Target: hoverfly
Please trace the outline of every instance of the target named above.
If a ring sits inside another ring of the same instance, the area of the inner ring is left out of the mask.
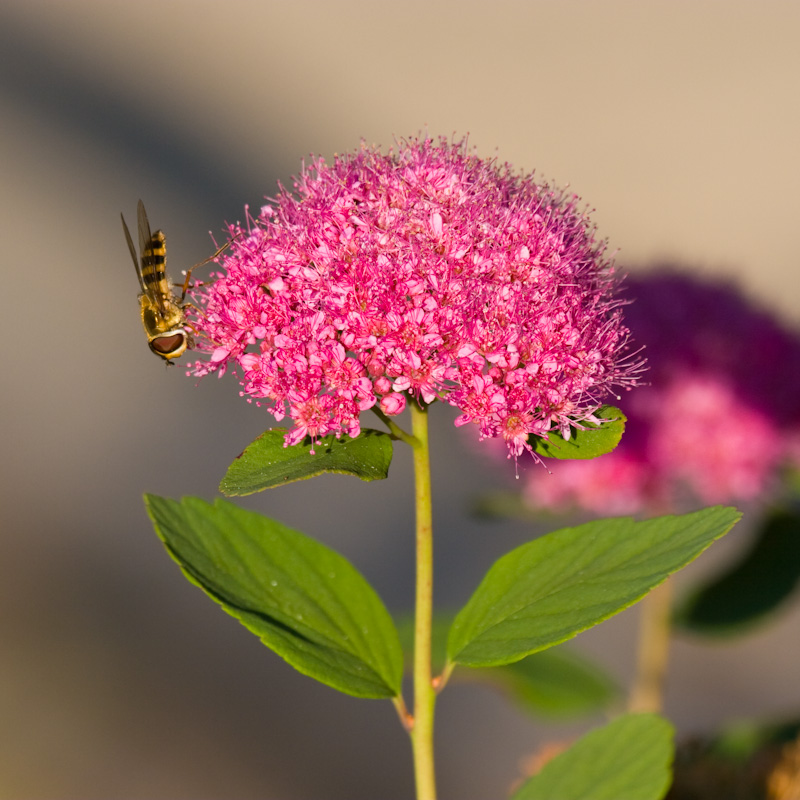
[[[139,281],[141,289],[139,297],[141,319],[151,351],[169,363],[194,345],[189,327],[185,321],[185,309],[189,307],[184,301],[192,270],[216,258],[230,243],[225,244],[211,256],[188,270],[179,299],[173,292],[175,285],[170,282],[166,273],[166,246],[164,233],[159,229],[152,233],[143,203],[140,199],[137,208],[140,260],[137,256],[129,230],[121,213],[123,228]]]

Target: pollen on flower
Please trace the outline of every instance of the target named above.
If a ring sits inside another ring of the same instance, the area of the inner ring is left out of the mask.
[[[475,423],[482,437],[503,439],[514,456],[531,449],[527,438],[569,428],[590,417],[612,391],[634,385],[642,365],[636,354],[630,355],[613,268],[578,198],[511,170],[511,166],[479,158],[461,141],[404,140],[387,153],[365,146],[355,153],[335,158],[331,165],[318,158],[295,180],[293,193],[284,189],[244,225],[230,226],[232,241],[216,281],[197,288],[192,323],[197,332],[198,348],[209,356],[189,366],[194,376],[233,368],[242,381],[244,396],[263,402],[279,420],[286,414],[295,422],[286,444],[330,434],[355,436],[360,430],[360,413],[375,406],[389,416],[402,413],[408,396],[426,404],[438,399],[459,409],[457,424]]]

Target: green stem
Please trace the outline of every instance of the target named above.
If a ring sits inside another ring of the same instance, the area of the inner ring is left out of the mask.
[[[433,749],[433,725],[436,694],[432,685],[431,664],[433,557],[431,487],[429,456],[427,411],[411,402],[412,429],[415,442],[413,446],[416,508],[416,561],[417,565],[413,680],[414,688],[414,721],[411,736],[417,792],[417,800],[435,800],[436,794]]]
[[[382,412],[378,406],[373,406],[371,410],[386,424],[390,431],[391,435],[395,438],[404,442],[413,448],[417,443],[415,439],[396,424],[393,419]]]

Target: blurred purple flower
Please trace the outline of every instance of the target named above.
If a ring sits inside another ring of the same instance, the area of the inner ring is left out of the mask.
[[[636,342],[646,347],[649,383],[628,396],[623,408],[629,420],[621,443],[614,452],[590,461],[547,462],[553,474],[538,470],[527,472],[524,494],[532,506],[558,511],[580,508],[600,515],[639,512],[660,513],[693,505],[757,499],[778,484],[780,466],[800,463],[800,338],[726,284],[705,282],[674,271],[657,271],[626,280],[627,294],[635,300],[626,310],[626,321]]]
[[[577,198],[513,172],[509,166],[477,158],[463,142],[409,140],[386,155],[364,145],[357,153],[336,158],[331,166],[319,158],[294,182],[295,194],[282,190],[245,228],[231,226],[233,242],[216,281],[195,291],[201,310],[192,317],[201,349],[211,358],[190,365],[191,374],[202,375],[234,366],[241,374],[244,396],[263,401],[278,421],[287,413],[294,423],[286,444],[331,433],[358,435],[361,412],[378,404],[385,415],[400,414],[409,395],[428,403],[439,398],[462,411],[455,424],[477,423],[481,437],[501,437],[515,456],[528,449],[527,436],[568,430],[591,415],[614,388],[634,385],[642,361],[627,354],[628,329],[623,325],[614,272]]]

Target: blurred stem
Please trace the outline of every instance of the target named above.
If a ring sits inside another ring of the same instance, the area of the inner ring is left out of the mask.
[[[664,684],[667,666],[671,628],[672,579],[669,579],[649,593],[642,601],[639,628],[636,672],[628,703],[629,712],[660,712],[663,705]]]
[[[412,401],[411,405],[412,430],[415,441],[413,445],[416,507],[416,561],[417,567],[416,588],[414,656],[413,674],[414,696],[414,720],[411,735],[417,792],[417,800],[435,800],[436,794],[433,749],[433,725],[436,694],[432,685],[431,673],[432,601],[433,564],[432,514],[427,412]]]

